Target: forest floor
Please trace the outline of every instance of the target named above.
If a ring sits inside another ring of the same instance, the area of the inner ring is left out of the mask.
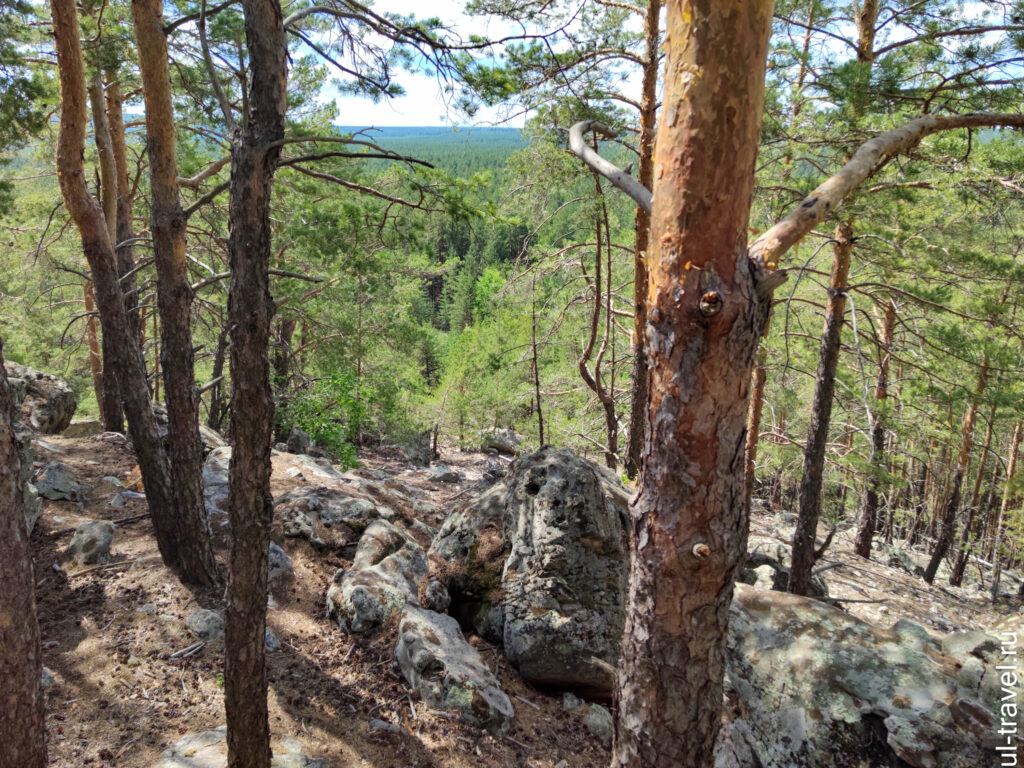
[[[108,504],[119,489],[102,478],[130,479],[136,463],[124,441],[48,436],[37,442],[37,462],[63,461],[91,491],[81,502],[47,501],[33,537],[44,664],[56,678],[46,695],[51,766],[58,768],[117,765],[126,768],[147,768],[157,762],[161,751],[184,735],[223,725],[222,642],[212,641],[191,655],[177,654],[195,643],[184,619],[199,607],[221,609],[224,595],[219,590],[189,591],[161,563],[142,499],[130,499],[123,508]],[[367,636],[352,635],[325,616],[325,593],[337,568],[351,565],[351,551],[325,555],[301,539],[285,538],[277,523],[271,535],[292,557],[295,578],[273,590],[267,622],[281,641],[281,649],[268,654],[269,712],[274,739],[292,737],[301,742],[307,755],[324,758],[334,768],[438,766],[488,768],[561,768],[608,765],[609,753],[584,726],[582,713],[564,711],[559,693],[540,691],[522,681],[497,648],[476,637],[469,638],[497,675],[517,712],[508,736],[498,739],[412,697],[393,662],[394,626]],[[834,596],[867,601],[846,605],[852,614],[887,627],[903,616],[937,632],[986,628],[996,617],[979,593],[929,585],[901,570],[854,557],[849,536],[840,534],[826,555],[824,563],[840,563],[824,575]],[[444,461],[466,477],[461,484],[439,484],[405,462],[376,453],[359,456],[367,475],[378,469],[407,487],[421,490],[435,511],[418,512],[409,505],[396,511],[437,528],[448,512],[471,498],[470,484],[480,477],[490,455],[448,452]],[[75,527],[84,519],[112,519],[117,525],[111,564],[77,567],[64,553]],[[789,543],[779,518],[755,514],[751,533],[766,546]],[[276,457],[272,488],[275,496],[303,482],[283,457]],[[226,564],[227,542],[222,521],[213,520],[218,562]],[[389,721],[399,729],[371,730],[371,719]],[[401,506],[389,495],[388,506]],[[426,534],[413,532],[427,544]]]

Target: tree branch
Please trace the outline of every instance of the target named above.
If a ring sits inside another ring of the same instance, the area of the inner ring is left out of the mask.
[[[215,161],[202,171],[194,176],[190,177],[178,177],[177,182],[180,187],[197,188],[201,183],[221,170],[226,165],[230,162],[231,156],[225,156]]]
[[[837,208],[844,198],[875,172],[880,162],[907,151],[917,145],[926,136],[946,130],[975,127],[1005,127],[1024,128],[1024,115],[1001,113],[980,113],[963,115],[923,115],[864,143],[840,171],[821,184],[792,211],[763,235],[751,244],[748,255],[761,268],[774,269],[785,252]]]
[[[616,134],[604,125],[591,120],[579,121],[571,127],[569,135],[569,148],[576,155],[589,167],[625,193],[647,212],[651,212],[652,193],[628,174],[603,158],[585,143],[584,134],[590,130],[607,139],[614,139]]]
[[[222,86],[211,55],[206,35],[206,0],[202,0],[198,28],[203,58],[210,79],[210,83],[221,109],[228,132],[234,131],[235,124],[230,105]]]

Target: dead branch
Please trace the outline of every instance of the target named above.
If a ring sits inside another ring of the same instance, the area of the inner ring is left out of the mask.
[[[624,192],[649,214],[651,210],[652,193],[627,173],[603,158],[585,143],[584,134],[591,130],[602,138],[613,139],[616,135],[611,129],[596,121],[587,120],[578,122],[571,127],[569,135],[569,148],[576,155],[589,167]]]

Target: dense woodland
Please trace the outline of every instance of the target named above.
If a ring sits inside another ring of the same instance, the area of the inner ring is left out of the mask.
[[[1024,488],[1017,467],[1024,416],[1024,101],[1024,5],[1016,0],[793,0],[672,3],[472,1],[471,19],[510,22],[508,38],[494,40],[357,2],[51,0],[49,5],[12,1],[0,7],[0,328],[4,358],[64,377],[79,396],[79,413],[133,440],[163,558],[186,584],[228,584],[225,687],[232,766],[269,766],[262,647],[271,446],[299,427],[339,466],[356,467],[362,451],[398,451],[427,462],[439,451],[475,450],[489,429],[513,429],[529,452],[547,444],[573,448],[641,488],[632,531],[655,551],[636,550],[619,686],[614,765],[708,765],[717,728],[725,612],[745,545],[749,509],[798,515],[789,590],[806,595],[814,564],[829,544],[814,541],[818,528],[855,527],[857,554],[871,559],[879,543],[906,542],[929,558],[924,581],[975,579],[997,599],[1000,581],[1024,563]],[[375,128],[335,106],[333,93],[393,99],[409,70],[432,72],[446,84],[452,125],[470,125],[481,107],[500,106],[526,127]],[[230,438],[233,542],[227,569],[214,562],[201,500],[199,422]],[[0,747],[0,765],[43,766],[39,743]],[[671,650],[679,636],[655,605],[673,605],[692,632],[685,653]],[[167,403],[169,447],[157,439],[151,405]],[[706,676],[686,674],[682,699],[670,680],[707,653]]]

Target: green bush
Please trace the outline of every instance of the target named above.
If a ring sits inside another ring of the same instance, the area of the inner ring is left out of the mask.
[[[317,445],[329,453],[334,460],[346,467],[357,467],[356,448],[360,433],[367,423],[368,417],[364,395],[353,373],[335,373],[328,377],[314,382],[310,388],[297,392],[279,412],[282,431],[286,432],[294,426],[303,429]]]

